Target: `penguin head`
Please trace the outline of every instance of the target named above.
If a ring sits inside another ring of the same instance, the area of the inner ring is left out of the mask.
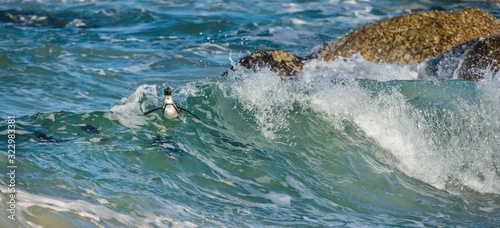
[[[164,95],[167,96],[171,96],[172,94],[172,89],[170,87],[166,87],[164,90]]]

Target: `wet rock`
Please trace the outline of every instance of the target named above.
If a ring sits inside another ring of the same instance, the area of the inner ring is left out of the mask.
[[[497,73],[500,68],[500,34],[489,36],[476,39],[466,42],[451,49],[440,57],[431,59],[425,62],[419,71],[419,77],[421,78],[452,79],[461,79],[473,81],[477,81],[484,78],[486,74]]]
[[[301,72],[303,63],[301,59],[294,55],[289,52],[280,50],[271,50],[267,51],[261,51],[245,57],[239,60],[240,65],[250,69],[255,69],[261,67],[268,67],[272,70],[279,73],[280,77],[292,76],[297,74]]]
[[[472,8],[466,8],[455,12],[450,12],[436,11],[412,13],[382,21],[375,22],[364,26],[331,43],[324,45],[322,49],[310,56],[310,58],[321,58],[327,61],[336,59],[338,56],[349,57],[360,52],[364,59],[370,61],[380,63],[387,63],[404,64],[419,63],[427,59],[443,55],[447,51],[451,48],[470,40],[485,36],[496,34],[500,32],[500,21],[493,16],[482,9]]]
[[[322,48],[311,55],[304,58],[298,57],[288,52],[277,50],[257,52],[240,60],[239,65],[252,69],[259,67],[267,67],[276,72],[282,77],[295,75],[301,72],[305,59],[323,59],[327,61],[335,60],[339,57],[350,57],[358,53],[366,60],[378,63],[411,64],[426,61],[420,72],[420,77],[432,77],[440,79],[458,78],[475,81],[484,77],[484,70],[488,69],[494,72],[498,71],[498,38],[496,34],[500,33],[500,21],[482,9],[472,8],[467,8],[454,12],[433,11],[413,13],[389,19],[368,24],[331,43],[325,44]]]

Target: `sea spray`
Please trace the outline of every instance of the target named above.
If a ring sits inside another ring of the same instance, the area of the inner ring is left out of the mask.
[[[112,111],[104,116],[111,120],[115,120],[119,121],[122,125],[130,128],[137,129],[146,124],[155,117],[148,118],[144,116],[143,112],[155,107],[159,107],[159,103],[157,97],[156,86],[152,85],[143,85],[138,87],[134,93],[128,97],[122,99],[109,110]]]
[[[253,115],[255,123],[266,138],[273,139],[279,136],[275,133],[280,130],[286,130],[288,125],[287,115],[293,108],[294,101],[288,84],[284,83],[276,73],[267,68],[263,68],[254,73],[252,72],[244,71],[238,75],[230,75],[230,81],[223,84],[230,87],[222,89],[229,89],[231,96],[239,102],[245,111]]]
[[[324,117],[335,129],[342,130],[346,121],[352,122],[389,153],[377,155],[408,176],[419,179],[440,189],[455,191],[453,186],[464,186],[479,192],[490,193],[499,193],[500,181],[498,167],[498,140],[499,112],[497,87],[489,85],[497,83],[494,79],[480,82],[476,88],[472,82],[459,82],[405,81],[400,79],[414,79],[418,75],[413,68],[398,67],[390,64],[374,64],[355,57],[349,60],[339,60],[331,62],[315,61],[308,63],[297,79],[285,82],[279,79],[275,73],[266,68],[261,69],[256,72],[245,72],[233,75],[234,79],[225,81],[222,90],[230,90],[229,94],[241,104],[246,113],[250,113],[264,137],[271,139],[280,138],[287,134],[281,131],[287,129],[293,116],[289,113],[311,110],[318,115]],[[382,81],[368,79],[382,75]]]

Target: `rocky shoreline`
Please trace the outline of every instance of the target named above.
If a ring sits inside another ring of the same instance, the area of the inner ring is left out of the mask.
[[[423,69],[419,71],[423,75],[437,76],[439,72],[450,73],[449,78],[456,78],[474,81],[484,78],[485,70],[497,72],[500,67],[500,21],[492,15],[481,9],[468,7],[454,12],[435,11],[412,13],[381,21],[371,23],[349,33],[341,38],[325,44],[318,50],[306,57],[298,57],[287,51],[279,50],[261,51],[245,57],[239,60],[239,64],[247,68],[253,69],[268,66],[272,70],[279,73],[280,77],[294,76],[301,72],[303,64],[309,60],[316,59],[331,61],[341,57],[348,58],[359,53],[365,60],[377,63],[402,64],[403,65],[425,63]]]

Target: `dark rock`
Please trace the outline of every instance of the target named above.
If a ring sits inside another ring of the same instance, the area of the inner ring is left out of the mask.
[[[477,81],[484,78],[486,73],[497,73],[500,68],[500,34],[489,36],[476,39],[466,42],[451,49],[443,55],[439,57],[431,59],[424,63],[422,68],[419,72],[419,78],[425,78],[450,79],[461,79],[473,81]]]
[[[500,65],[500,34],[487,37],[478,39],[467,43],[464,45],[470,45],[470,49],[467,54],[458,72],[458,77],[462,79],[476,81],[484,78],[484,70],[488,70],[494,73],[498,72]]]

